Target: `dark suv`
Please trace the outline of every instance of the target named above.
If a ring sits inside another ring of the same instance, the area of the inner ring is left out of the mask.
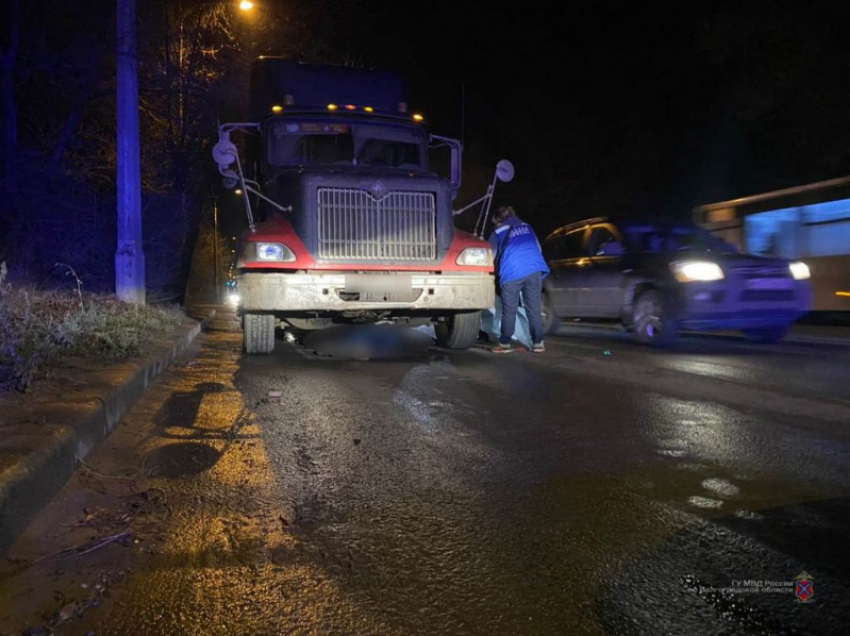
[[[680,330],[718,330],[741,329],[750,340],[764,343],[779,341],[795,321],[810,309],[812,298],[808,269],[805,263],[738,253],[735,248],[701,228],[690,224],[625,222],[618,223],[606,218],[594,218],[565,226],[552,233],[544,242],[543,250],[552,272],[544,281],[543,312],[547,333],[555,333],[561,318],[617,318],[642,342],[656,346],[672,345]]]

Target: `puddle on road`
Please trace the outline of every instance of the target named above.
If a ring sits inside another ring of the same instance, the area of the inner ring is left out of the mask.
[[[688,504],[696,508],[705,509],[717,509],[722,507],[723,503],[722,501],[700,496],[692,496],[688,498]]]
[[[718,496],[725,499],[737,497],[740,493],[740,488],[728,480],[720,478],[709,478],[704,480],[701,484],[703,488],[712,492]]]

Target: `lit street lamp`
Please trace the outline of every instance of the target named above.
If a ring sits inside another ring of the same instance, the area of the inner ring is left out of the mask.
[[[253,9],[254,7],[254,3],[249,0],[241,0],[239,7],[242,11],[249,11]]]

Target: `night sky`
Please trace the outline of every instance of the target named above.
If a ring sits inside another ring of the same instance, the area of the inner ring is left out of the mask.
[[[229,236],[246,222],[237,197],[223,190],[209,152],[216,138],[216,122],[240,120],[247,106],[247,71],[257,54],[281,55],[306,61],[403,70],[410,77],[414,109],[424,113],[433,133],[461,136],[462,92],[466,93],[464,183],[457,206],[483,195],[498,159],[508,158],[517,166],[515,182],[497,187],[496,205],[509,203],[543,235],[566,222],[599,215],[688,217],[695,205],[846,175],[850,167],[850,9],[841,2],[682,3],[674,9],[609,3],[514,3],[506,9],[480,2],[357,0],[255,0],[255,10],[241,13],[235,0],[138,0],[140,106],[145,236],[150,271],[161,271],[159,286],[179,289],[185,267],[171,267],[175,252],[187,264],[201,221],[212,217],[213,201],[220,201]],[[92,287],[109,287],[112,273],[95,264],[112,261],[115,237],[115,0],[6,0],[0,4],[0,85],[0,120],[3,129],[0,180],[5,207],[0,215],[0,255],[29,278],[47,276],[54,260],[75,261]],[[184,57],[178,56],[181,24],[186,30]],[[472,227],[475,212],[459,218],[461,227]],[[35,255],[47,252],[58,257],[43,265]]]
[[[436,133],[460,136],[461,88],[466,86],[466,199],[478,197],[499,158],[509,158],[517,167],[516,182],[499,190],[499,202],[510,202],[544,231],[572,219],[607,213],[687,216],[693,205],[847,174],[850,163],[850,47],[847,36],[850,14],[842,3],[685,3],[674,9],[634,3],[627,9],[612,3],[516,3],[506,10],[477,2],[374,2],[347,2],[345,11],[319,20],[320,34],[333,42],[341,61],[406,70],[418,104]]]

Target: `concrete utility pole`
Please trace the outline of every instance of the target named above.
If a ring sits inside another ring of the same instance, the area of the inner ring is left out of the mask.
[[[135,0],[117,0],[117,180],[118,244],[115,258],[116,294],[122,301],[140,304],[145,304],[145,265],[142,242],[140,157],[136,39],[136,9]]]

